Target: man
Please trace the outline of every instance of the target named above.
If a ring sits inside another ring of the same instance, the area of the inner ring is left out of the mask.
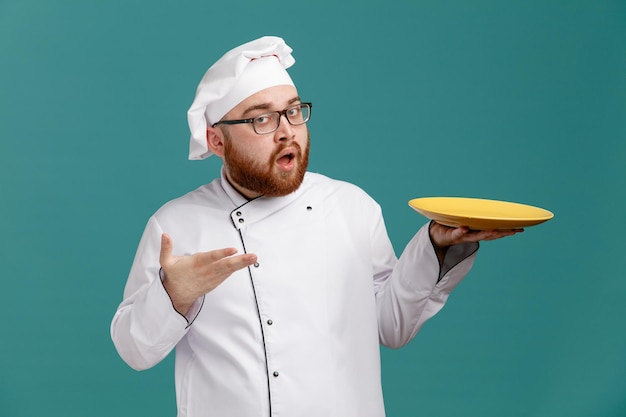
[[[472,266],[479,241],[511,235],[520,230],[475,232],[462,228],[449,228],[433,222],[419,229],[398,261],[392,249],[378,204],[356,186],[308,172],[309,136],[306,124],[313,106],[302,101],[286,69],[294,63],[290,48],[278,37],[264,37],[235,48],[215,63],[203,77],[188,115],[191,132],[190,159],[203,159],[213,154],[223,159],[222,177],[163,206],[149,219],[130,272],[123,300],[111,324],[112,338],[121,357],[136,370],[153,367],[176,347],[175,379],[178,416],[267,416],[384,417],[380,372],[379,343],[397,348],[409,342],[424,322],[442,308],[448,296]]]

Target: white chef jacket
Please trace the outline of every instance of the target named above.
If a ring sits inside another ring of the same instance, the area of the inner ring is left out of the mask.
[[[477,243],[451,247],[441,270],[425,224],[408,245],[398,261],[388,237],[379,205],[357,186],[308,172],[299,190],[285,197],[246,200],[222,177],[162,206],[148,221],[125,287],[124,298],[112,321],[111,336],[121,357],[137,371],[155,366],[176,347],[175,367],[176,397],[179,417],[276,417],[381,417],[385,415],[381,388],[379,344],[397,348],[409,342],[425,321],[442,308],[449,294],[473,265]],[[174,242],[174,255],[185,255],[227,247],[258,255],[258,264],[238,271],[195,303],[186,317],[175,311],[159,277],[160,234],[168,233]]]

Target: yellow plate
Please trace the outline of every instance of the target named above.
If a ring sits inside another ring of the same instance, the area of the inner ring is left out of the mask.
[[[553,218],[554,214],[548,210],[523,204],[502,201],[471,198],[445,197],[428,197],[409,200],[409,205],[418,212],[428,218],[444,225],[452,227],[466,226],[474,230],[486,230],[522,228],[542,223]]]

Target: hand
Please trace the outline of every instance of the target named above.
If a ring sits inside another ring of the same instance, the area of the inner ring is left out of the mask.
[[[488,230],[471,230],[467,227],[463,226],[459,227],[451,227],[445,226],[434,221],[430,228],[430,235],[435,247],[435,249],[441,265],[448,247],[457,244],[485,241],[498,239],[516,234],[524,231],[524,229]]]
[[[525,230],[523,229],[489,230],[471,230],[467,227],[463,226],[459,227],[451,227],[445,226],[434,221],[430,229],[430,234],[432,239],[436,246],[445,247],[457,244],[484,241],[489,240],[493,240],[516,234]]]
[[[212,251],[196,253],[190,256],[172,256],[173,243],[169,235],[163,233],[161,240],[160,264],[165,276],[163,284],[171,299],[176,310],[185,315],[193,303],[197,298],[213,290],[234,272],[254,264],[258,260],[255,254],[246,254],[234,256],[238,251],[233,248],[226,248]]]

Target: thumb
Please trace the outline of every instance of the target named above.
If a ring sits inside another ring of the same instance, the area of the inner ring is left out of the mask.
[[[169,235],[163,233],[161,237],[161,245],[160,256],[159,260],[161,267],[169,263],[172,255],[172,248],[173,246],[172,241]]]
[[[469,230],[467,227],[462,226],[452,229],[451,236],[451,240],[454,244],[455,243],[459,241],[467,234]]]

